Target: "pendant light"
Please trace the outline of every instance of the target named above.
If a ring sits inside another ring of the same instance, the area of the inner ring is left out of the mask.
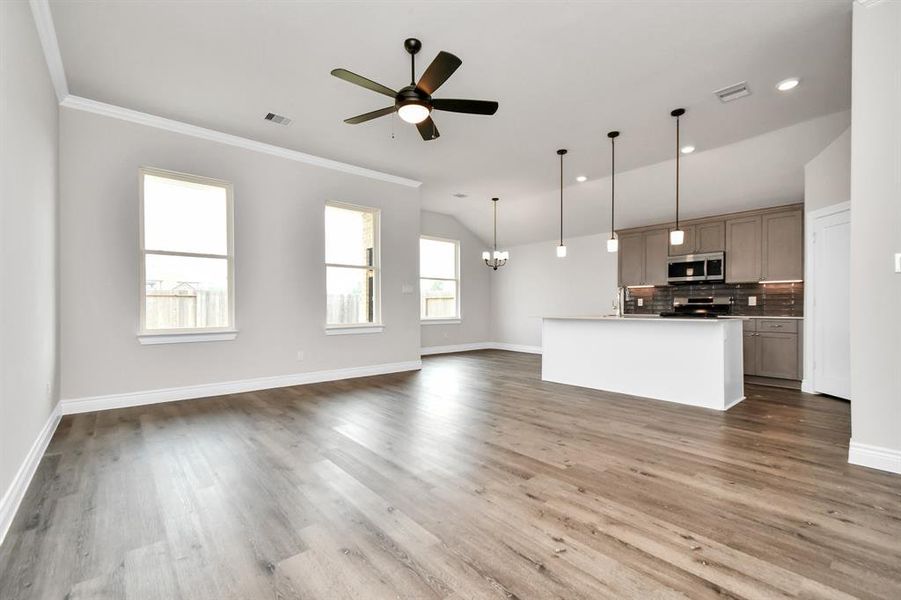
[[[685,112],[685,108],[679,108],[671,111],[671,116],[675,117],[676,121],[676,185],[675,189],[676,213],[675,229],[670,232],[670,245],[675,246],[684,244],[684,231],[680,229],[679,222],[679,201],[680,167],[680,118]]]
[[[505,265],[509,257],[509,251],[498,251],[497,242],[497,205],[499,198],[491,198],[494,208],[494,238],[493,251],[483,251],[482,258],[486,265],[496,271],[500,267]]]
[[[615,139],[620,135],[620,131],[610,131],[607,135],[611,143],[611,230],[610,239],[607,240],[607,252],[614,253],[618,251],[618,240],[615,235],[614,221],[615,213]]]
[[[563,258],[567,256],[567,250],[563,238],[563,220],[564,212],[563,199],[564,195],[563,186],[563,156],[567,153],[567,149],[558,149],[557,153],[560,157],[560,242],[556,249],[556,256],[559,258]]]

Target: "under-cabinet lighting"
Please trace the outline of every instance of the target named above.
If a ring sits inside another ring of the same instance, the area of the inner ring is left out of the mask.
[[[804,281],[801,279],[796,279],[792,280],[763,280],[759,283],[766,284],[772,284],[795,283],[801,283]]]
[[[628,290],[629,289],[638,289],[653,288],[656,286],[652,285],[634,285],[630,286],[626,286]]]

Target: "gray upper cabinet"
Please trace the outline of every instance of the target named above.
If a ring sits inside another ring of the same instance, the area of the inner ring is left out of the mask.
[[[700,223],[694,226],[695,252],[699,253],[720,252],[725,250],[725,222],[721,221]]]
[[[684,232],[684,243],[680,245],[669,245],[669,256],[675,256],[694,254],[696,251],[696,227],[693,225],[682,225],[681,228]],[[667,230],[670,232],[674,230],[674,227]]]
[[[726,283],[758,282],[762,277],[762,252],[761,233],[762,219],[760,215],[732,218],[725,221],[725,243]]]
[[[642,285],[644,278],[644,250],[643,235],[640,233],[632,233],[630,234],[624,234],[619,236],[619,285],[622,287],[629,286]]]
[[[762,215],[762,279],[767,280],[798,280],[803,279],[803,216],[801,211],[797,210],[786,211]]]
[[[648,285],[667,285],[669,230],[663,229],[648,231],[643,234],[645,276],[643,284]]]

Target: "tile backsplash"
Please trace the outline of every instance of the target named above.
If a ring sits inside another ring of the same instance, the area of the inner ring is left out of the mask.
[[[781,283],[765,284],[761,283],[727,284],[716,283],[714,284],[693,284],[647,288],[627,288],[624,309],[625,314],[655,314],[672,310],[674,297],[726,296],[733,299],[730,314],[746,316],[803,316],[803,283]],[[750,296],[756,297],[756,306],[749,306]],[[638,298],[643,299],[643,306],[638,306]]]

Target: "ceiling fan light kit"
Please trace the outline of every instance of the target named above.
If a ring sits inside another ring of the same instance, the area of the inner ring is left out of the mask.
[[[422,47],[420,40],[413,38],[407,38],[404,43],[404,47],[411,57],[411,83],[397,91],[342,68],[332,69],[331,74],[338,78],[394,99],[394,105],[345,119],[346,124],[359,124],[396,112],[404,122],[415,124],[423,140],[435,140],[441,135],[430,116],[433,110],[471,114],[494,115],[498,108],[498,103],[493,101],[458,99],[436,99],[431,96],[461,65],[462,61],[454,55],[441,50],[422,75],[418,83],[415,79],[415,57]]]

